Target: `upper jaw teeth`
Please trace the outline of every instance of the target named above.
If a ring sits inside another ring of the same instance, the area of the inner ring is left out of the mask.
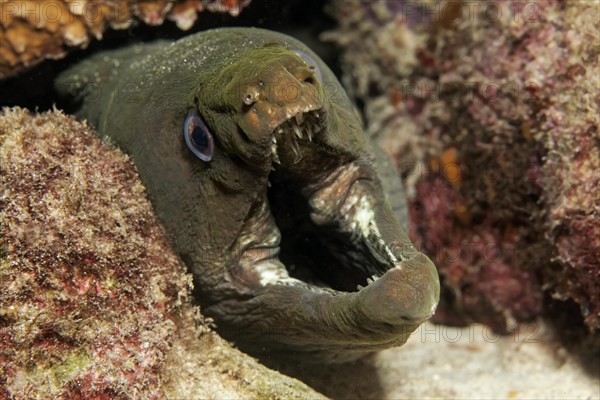
[[[275,137],[275,135],[273,135],[272,138],[271,150],[272,158],[273,162],[280,164],[280,160],[278,155],[277,152],[277,141]]]
[[[279,135],[284,133],[284,127],[300,139],[308,139],[311,143],[315,134],[321,131],[321,126],[315,120],[321,117],[319,111],[298,111],[296,114],[288,118],[276,131]],[[311,118],[305,118],[308,114]]]
[[[314,135],[322,130],[320,124],[316,123],[315,118],[320,119],[321,117],[318,111],[298,111],[296,114],[290,117],[277,128],[275,130],[272,135],[271,142],[272,140],[271,148],[272,158],[275,163],[279,164],[281,163],[278,156],[278,145],[276,135],[283,135],[287,132],[299,139],[308,139],[309,143],[313,141]],[[298,162],[303,158],[300,149],[293,136],[292,138],[292,149],[296,156],[294,163]],[[304,115],[308,113],[309,119]]]
[[[292,126],[295,133],[298,138],[301,139],[303,138],[302,131],[301,131],[299,126],[298,125],[294,125]]]

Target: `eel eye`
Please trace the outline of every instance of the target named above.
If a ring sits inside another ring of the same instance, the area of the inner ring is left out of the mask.
[[[309,70],[313,71],[320,82],[322,82],[322,74],[320,69],[316,61],[310,56],[303,52],[299,50],[293,50],[294,53],[298,56],[303,59],[308,66]]]
[[[214,143],[212,135],[203,121],[194,111],[190,111],[188,114],[184,124],[184,137],[187,145],[194,154],[201,160],[207,162],[212,159],[214,148]]]

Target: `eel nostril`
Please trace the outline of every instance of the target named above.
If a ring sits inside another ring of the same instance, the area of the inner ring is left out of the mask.
[[[244,98],[244,102],[246,105],[250,105],[254,103],[254,96],[251,94],[246,94]]]
[[[304,83],[307,83],[313,85],[315,84],[315,80],[314,77],[310,76],[304,79]]]
[[[258,90],[254,87],[249,87],[243,97],[243,102],[248,106],[252,105],[253,104],[258,101],[260,95]]]

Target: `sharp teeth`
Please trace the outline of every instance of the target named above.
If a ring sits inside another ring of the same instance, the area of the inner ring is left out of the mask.
[[[283,134],[283,129],[281,128],[279,128],[278,131],[279,134]]]
[[[298,125],[293,125],[293,129],[296,135],[299,139],[303,139],[303,136],[301,131]]]
[[[364,289],[364,286],[360,285],[357,285],[356,288],[357,290],[361,290]]]
[[[272,159],[274,163],[280,164],[280,161],[277,152],[277,147],[276,142],[273,142],[273,143],[271,146]]]
[[[318,112],[314,112],[314,114],[316,118],[320,118],[320,116]]]
[[[294,161],[294,164],[297,164],[302,158],[301,150],[300,149],[297,143],[293,138],[291,142],[292,146],[292,149],[296,157]]]
[[[272,136],[272,142],[273,144],[277,144],[277,140],[276,140],[275,136]]]
[[[304,116],[302,110],[295,115],[295,120],[298,125],[300,125],[302,124],[304,120]]]
[[[366,279],[368,285],[372,284],[373,283],[379,279],[381,277],[377,275],[373,275],[372,277]]]
[[[309,142],[312,142],[313,136],[312,127],[308,127],[307,132],[307,134]]]

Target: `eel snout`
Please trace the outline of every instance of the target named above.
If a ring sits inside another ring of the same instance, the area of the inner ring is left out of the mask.
[[[418,325],[430,318],[436,309],[439,288],[435,287],[436,270],[432,262],[424,254],[419,253],[412,259],[401,263],[389,270],[380,278],[363,289],[363,296],[362,303],[366,314],[370,314],[373,320],[397,326],[404,324],[414,324]]]
[[[287,54],[280,57],[275,57],[252,76],[250,80],[239,82],[229,90],[237,96],[236,102],[241,110],[237,122],[244,134],[252,140],[257,141],[276,133],[284,122],[294,117],[298,124],[302,124],[304,114],[324,107],[324,98],[323,89],[316,77],[314,66],[308,65],[295,54]]]

